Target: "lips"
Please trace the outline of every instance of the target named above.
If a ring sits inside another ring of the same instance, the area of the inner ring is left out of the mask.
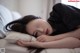
[[[46,34],[50,33],[49,32],[48,28],[46,31]]]

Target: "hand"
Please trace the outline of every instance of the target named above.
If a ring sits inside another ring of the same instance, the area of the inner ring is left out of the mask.
[[[37,40],[41,42],[48,42],[53,40],[52,36],[53,38],[53,36],[46,35],[42,35],[38,37],[37,36]]]
[[[32,42],[21,40],[17,40],[17,42],[16,43],[21,46],[25,47],[25,46],[29,47],[29,46],[42,48],[42,43],[37,41],[32,41]]]
[[[29,43],[29,41],[21,40],[17,40],[16,44],[17,43],[19,45],[24,47],[25,46],[30,46]]]

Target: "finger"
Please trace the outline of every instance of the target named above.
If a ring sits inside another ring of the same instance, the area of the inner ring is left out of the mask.
[[[39,41],[44,38],[41,37],[38,37],[37,40]]]
[[[36,38],[38,39],[43,38],[43,36],[39,36],[39,37]]]
[[[22,40],[20,41],[22,45],[26,45],[27,43],[27,41],[24,41]]]
[[[15,42],[21,42],[23,40],[20,39]]]
[[[46,40],[44,38],[40,38],[39,40],[38,38],[38,41],[43,42]]]
[[[41,42],[45,42],[45,39],[40,39],[42,40],[38,40]]]
[[[26,42],[28,42],[23,40],[18,40],[18,43],[22,46],[26,46]]]
[[[29,42],[30,43],[31,42],[20,40],[22,41],[20,41],[23,46],[30,46]]]
[[[18,40],[17,44],[21,46],[25,46],[20,42]]]

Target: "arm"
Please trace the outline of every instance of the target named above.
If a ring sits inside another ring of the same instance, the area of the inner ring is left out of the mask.
[[[32,42],[23,41],[21,40],[17,42],[19,44],[17,45],[24,46],[29,46],[41,48],[73,48],[80,47],[80,40],[77,38],[80,38],[80,28],[74,31],[62,34],[54,36],[51,36],[50,39],[54,39],[52,40],[56,39],[56,41],[44,42],[40,42],[36,41]],[[47,37],[46,40],[48,40]],[[43,40],[44,40],[44,39],[43,38]]]
[[[79,39],[80,39],[80,28],[77,29],[73,31],[62,34],[61,34],[54,36],[44,35],[40,35],[42,36],[37,37],[37,40],[42,42],[46,42],[58,40],[69,37],[73,37]]]
[[[65,38],[60,40],[55,41],[47,42],[42,43],[43,48],[75,48],[80,47],[80,40],[76,38],[70,37]]]
[[[37,42],[39,41],[29,42],[21,40],[18,42],[18,45],[23,46],[30,46],[40,48],[73,48],[80,47],[80,40],[76,38],[70,37],[68,37],[60,40],[48,42]]]

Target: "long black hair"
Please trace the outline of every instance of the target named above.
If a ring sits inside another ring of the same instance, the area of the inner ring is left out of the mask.
[[[35,19],[39,19],[41,18],[33,15],[28,15],[26,16],[25,16],[17,20],[15,20],[9,23],[5,26],[5,29],[9,31],[14,31],[24,33],[28,34],[28,32],[26,30],[26,25],[31,21]],[[41,50],[43,50],[43,48],[38,48],[32,47],[28,47],[28,49],[34,51],[32,50],[38,49],[34,52],[36,53],[40,53]]]
[[[17,20],[15,20],[9,23],[5,26],[6,30],[10,31],[12,31],[10,30],[19,32],[23,33],[27,33],[26,29],[26,25],[31,21],[35,19],[37,19],[41,18],[33,15],[28,15],[26,16],[25,16]]]

